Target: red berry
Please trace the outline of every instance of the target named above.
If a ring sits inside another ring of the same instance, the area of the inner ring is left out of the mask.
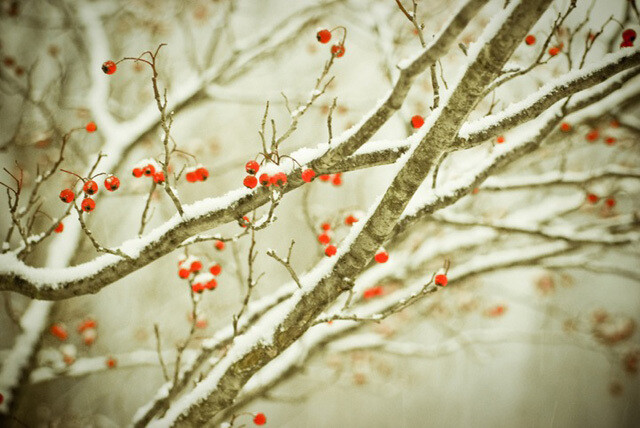
[[[590,131],[586,136],[587,141],[591,141],[592,142],[598,139],[599,137],[599,132],[597,129],[593,129],[595,130]]]
[[[624,31],[623,30],[622,37],[624,41],[634,42],[636,38],[636,32],[632,29],[628,29]]]
[[[86,131],[90,133],[95,132],[97,129],[97,127],[95,123],[93,122],[89,122],[85,127]]]
[[[329,257],[330,257],[336,254],[337,250],[337,248],[333,245],[328,245],[325,249],[325,255]]]
[[[54,336],[63,341],[67,339],[68,338],[68,334],[66,329],[63,325],[59,324],[53,324],[50,328],[50,333]]]
[[[114,191],[118,189],[120,185],[120,181],[116,176],[112,175],[111,175],[106,178],[104,182],[105,188],[109,191]]]
[[[326,29],[321,29],[323,30],[318,31],[316,37],[319,42],[325,44],[329,42],[332,36],[330,31]]]
[[[308,183],[309,182],[311,182],[316,175],[315,171],[314,171],[311,169],[307,169],[302,172],[302,180]]]
[[[345,219],[345,224],[349,226],[351,226],[355,223],[359,221],[358,220],[355,216],[351,215],[348,215]]]
[[[64,228],[64,226],[62,222],[60,222],[56,227],[54,230],[55,233],[59,233],[63,232]]]
[[[251,175],[249,175],[245,177],[243,181],[244,186],[250,189],[252,189],[256,187],[258,181],[255,176]]]
[[[530,34],[531,35],[527,35],[525,39],[525,43],[528,45],[532,45],[535,44],[536,40],[536,38],[535,36]]]
[[[198,177],[194,170],[190,172],[186,173],[185,177],[188,182],[192,183],[198,181]]]
[[[268,174],[264,173],[265,174],[261,174],[259,178],[259,181],[262,186],[270,186],[271,182],[271,178]]]
[[[613,119],[610,123],[610,126],[614,128],[618,128],[620,124],[619,123],[617,120]]]
[[[214,264],[216,265],[211,266],[209,270],[211,274],[215,275],[216,276],[220,274],[221,272],[221,266],[218,264]]]
[[[448,282],[448,279],[446,275],[442,274],[437,274],[434,279],[434,281],[435,285],[440,286],[446,286]]]
[[[189,278],[190,272],[188,269],[182,268],[178,270],[178,276],[183,279]]]
[[[93,199],[86,197],[88,198],[84,198],[81,204],[81,206],[82,210],[86,212],[90,212],[94,210],[96,205],[94,200]]]
[[[331,227],[329,223],[326,222],[321,224],[321,229],[325,231],[327,231],[331,229]]]
[[[242,219],[239,220],[239,225],[244,228],[246,228],[250,223],[250,221],[248,217],[247,216],[243,216]]]
[[[153,179],[155,183],[160,185],[164,183],[165,181],[165,176],[163,172],[162,171],[158,171],[160,172],[156,172],[153,176]]]
[[[424,118],[423,117],[419,115],[416,115],[411,118],[411,124],[414,129],[417,129],[423,126],[424,122]]]
[[[321,181],[326,182],[330,180],[331,178],[331,176],[326,174],[322,174],[324,175],[320,175],[319,178]]]
[[[333,45],[331,48],[331,53],[337,57],[342,57],[345,53],[345,49],[344,45]]]
[[[633,42],[632,42],[628,40],[624,40],[626,41],[621,42],[620,46],[621,48],[626,47],[633,47]]]
[[[279,172],[272,176],[271,176],[270,180],[271,184],[275,186],[282,187],[287,183],[287,177],[285,173],[281,172]]]
[[[204,287],[209,290],[215,289],[217,286],[217,280],[214,278],[213,278],[205,284]]]
[[[335,186],[339,186],[342,184],[341,173],[337,173],[333,176],[332,183]]]
[[[190,268],[191,272],[195,272],[200,271],[203,267],[202,263],[200,261],[196,260],[197,261],[192,262],[190,266]]]
[[[92,180],[87,180],[89,181],[86,181],[83,187],[84,194],[85,193],[89,195],[94,195],[98,190],[98,186],[96,182]]]
[[[599,200],[599,196],[595,195],[597,194],[590,193],[588,194],[587,195],[587,201],[592,204],[596,204]]]
[[[110,60],[103,63],[101,68],[104,73],[110,75],[116,72],[116,67],[117,69],[115,62],[114,62]]]
[[[321,244],[325,245],[329,243],[331,238],[330,237],[327,233],[323,233],[319,235],[318,235],[317,239]]]
[[[207,169],[203,167],[199,167],[194,171],[199,181],[207,181],[205,180],[209,177],[209,173]]]
[[[255,175],[259,170],[259,166],[258,162],[252,160],[246,163],[245,168],[246,172],[251,175]]]
[[[608,137],[605,139],[605,143],[608,145],[614,145],[616,141],[616,138],[612,137]]]
[[[117,361],[116,359],[112,357],[108,357],[105,363],[108,368],[112,368],[116,367],[117,363]]]
[[[154,175],[156,171],[154,165],[150,164],[147,164],[143,169],[143,174],[146,176],[152,176]]]
[[[203,292],[205,288],[204,284],[200,283],[193,283],[191,287],[193,292],[197,293],[201,293]]]
[[[505,141],[505,137],[503,136],[499,136],[496,138],[496,142],[499,144],[504,143]]]
[[[383,287],[381,286],[375,286],[367,289],[363,292],[363,298],[366,299],[370,299],[370,298],[378,296],[383,295],[384,291]]]
[[[608,198],[605,200],[605,204],[610,208],[613,208],[616,204],[616,202],[614,198]]]
[[[255,425],[264,425],[266,422],[266,415],[265,417],[264,413],[258,413],[254,416],[253,421]]]
[[[62,201],[66,203],[68,203],[72,202],[75,198],[75,194],[72,190],[67,188],[61,191],[59,196]]]
[[[91,319],[87,319],[83,321],[82,321],[78,327],[77,330],[80,334],[81,333],[88,329],[95,329],[97,324],[95,320]]]
[[[132,171],[133,176],[137,178],[141,177],[143,174],[143,172],[141,168],[134,168]]]
[[[376,254],[374,258],[377,263],[384,263],[387,261],[388,261],[389,256],[387,252],[385,251],[380,251],[380,252]]]
[[[571,129],[571,125],[569,123],[565,122],[563,122],[560,126],[561,131],[565,132],[569,132]]]
[[[557,55],[560,51],[561,50],[557,47],[550,47],[548,51],[549,55],[553,56]]]
[[[220,251],[224,250],[225,247],[225,243],[223,241],[219,240],[215,242],[215,248]]]

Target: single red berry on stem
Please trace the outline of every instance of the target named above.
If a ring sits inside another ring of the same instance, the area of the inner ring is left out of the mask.
[[[411,118],[411,124],[414,129],[417,129],[423,126],[424,122],[424,118],[423,117],[419,115],[416,115]]]
[[[68,203],[72,202],[75,198],[75,194],[72,190],[67,188],[68,189],[63,189],[60,193],[59,197],[63,202]]]
[[[216,276],[220,274],[221,272],[221,266],[218,264],[214,264],[216,265],[211,266],[209,270],[211,274],[215,275]]]
[[[342,44],[338,45],[333,45],[331,48],[331,53],[337,57],[339,58],[343,56],[345,53],[345,49],[344,45],[340,45]]]
[[[163,172],[162,171],[158,171],[160,172],[156,172],[153,176],[153,179],[155,183],[160,185],[164,183],[165,181],[165,176]]]
[[[321,244],[325,245],[329,243],[331,238],[330,237],[327,233],[323,233],[319,235],[318,236],[318,240]]]
[[[116,72],[117,67],[114,61],[108,60],[102,64],[102,71],[106,74],[110,75]]]
[[[358,222],[358,218],[352,215],[348,215],[345,219],[345,224],[349,226],[351,226],[355,223]]]
[[[377,253],[374,258],[377,263],[384,263],[388,261],[389,256],[387,252],[385,251],[381,251]]]
[[[563,122],[560,126],[561,131],[565,132],[569,132],[571,129],[571,125],[569,123],[565,122]]]
[[[115,368],[117,364],[117,360],[116,359],[112,357],[108,357],[105,363],[108,368]]]
[[[440,286],[446,286],[448,282],[448,279],[446,275],[442,274],[437,274],[434,279],[434,281],[435,285]]]
[[[55,233],[59,233],[63,232],[64,228],[64,226],[62,222],[58,223],[58,224],[54,230]]]
[[[311,169],[307,169],[302,172],[302,180],[308,183],[309,182],[311,182],[316,175],[315,171],[314,171]]]
[[[245,177],[243,181],[244,186],[250,189],[252,189],[256,187],[258,181],[254,175],[249,175]]]
[[[194,170],[186,173],[185,177],[187,181],[188,182],[192,183],[198,181],[198,177]]]
[[[323,30],[318,31],[316,35],[317,40],[321,43],[325,44],[327,43],[331,40],[331,36],[332,36],[330,31],[326,29],[321,29]]]
[[[549,55],[554,56],[556,56],[560,51],[561,50],[557,47],[550,47],[548,51]]]
[[[531,35],[527,35],[525,39],[525,43],[528,45],[532,45],[535,44],[536,40],[536,38],[535,36],[530,34]]]
[[[613,208],[616,204],[616,202],[614,198],[608,198],[605,200],[605,204],[610,208]]]
[[[107,190],[112,192],[118,189],[120,185],[120,181],[117,176],[111,175],[105,179],[104,183],[105,187]]]
[[[614,145],[616,141],[616,138],[612,137],[608,137],[605,139],[605,143],[608,145]]]
[[[89,180],[84,183],[83,188],[84,193],[88,195],[93,195],[97,193],[98,191],[98,186],[96,182],[92,180]]]
[[[337,252],[337,248],[333,245],[328,245],[325,249],[325,255],[329,257],[334,256]]]
[[[339,186],[342,184],[341,173],[336,173],[333,178],[332,180],[332,184],[335,186]]]
[[[264,413],[258,413],[254,416],[253,421],[255,425],[262,425],[266,424],[266,415],[265,417]]]
[[[96,205],[94,200],[90,198],[86,198],[82,200],[81,206],[82,210],[86,212],[90,212],[94,210]]]
[[[258,172],[260,167],[257,161],[252,160],[252,161],[247,162],[245,166],[245,169],[248,174],[254,175]]]
[[[50,328],[50,333],[54,336],[63,341],[67,339],[68,338],[68,334],[66,328],[61,324],[53,324]]]
[[[623,30],[622,37],[624,41],[627,41],[632,43],[635,41],[636,37],[636,31],[632,29],[628,29],[624,31]]]
[[[95,132],[97,129],[97,127],[95,123],[93,122],[89,122],[85,127],[86,131],[90,133]]]
[[[209,176],[209,173],[207,169],[203,167],[200,167],[195,170],[195,173],[199,181],[206,181]]]
[[[268,174],[264,173],[265,174],[261,174],[259,178],[259,181],[262,186],[270,186],[271,182],[271,178]]]
[[[191,272],[195,272],[200,271],[203,267],[202,263],[200,261],[196,260],[197,261],[192,262],[190,266],[190,268]]]
[[[499,144],[501,144],[505,142],[505,137],[503,136],[499,136],[496,138],[496,142]]]
[[[132,175],[137,178],[141,177],[143,174],[143,170],[140,168],[136,168],[138,167],[132,169]]]
[[[188,278],[190,274],[190,270],[185,268],[181,268],[178,272],[178,276],[183,279],[184,279]]]
[[[589,193],[588,195],[587,193],[587,201],[592,204],[596,204],[599,200],[599,196],[593,193]]]
[[[599,138],[599,132],[597,129],[593,129],[595,130],[590,131],[586,136],[587,141],[593,142]]]
[[[331,227],[329,223],[326,222],[321,224],[321,229],[325,231],[327,231],[331,229]]]
[[[154,166],[155,165],[149,164],[143,168],[143,174],[146,176],[152,176],[155,174],[156,170]]]
[[[224,250],[225,247],[225,243],[223,241],[219,240],[215,242],[215,248],[220,251]]]
[[[270,180],[271,184],[279,187],[283,187],[287,182],[287,177],[285,173],[283,172],[279,172],[271,177]]]

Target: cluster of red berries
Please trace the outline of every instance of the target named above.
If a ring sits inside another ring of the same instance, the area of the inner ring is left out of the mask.
[[[323,44],[327,43],[331,40],[332,36],[332,30],[322,29],[317,32],[316,37],[318,41]],[[331,50],[331,54],[339,58],[345,54],[344,37],[343,37],[342,41],[336,44],[332,45]],[[344,27],[336,27],[340,28],[344,29]],[[346,36],[346,29],[345,31],[345,38]]]
[[[636,37],[636,32],[632,29],[628,29],[624,31],[623,30],[622,36],[623,40],[620,45],[620,47],[633,47],[633,42],[635,41]]]
[[[288,181],[287,175],[283,172],[278,172],[271,175],[264,173],[257,177],[256,176],[260,168],[260,164],[254,160],[246,162],[245,169],[248,175],[244,178],[243,183],[244,186],[250,189],[254,189],[259,184],[266,187],[272,186],[279,187],[284,187]],[[312,169],[305,169],[301,175],[302,180],[306,182],[310,182],[315,178],[316,174]]]
[[[221,266],[215,263],[208,267],[208,272],[202,272],[204,267],[202,262],[197,258],[193,256],[189,256],[189,257],[182,259],[178,262],[178,276],[183,279],[191,279],[191,287],[193,292],[197,293],[201,293],[205,290],[214,290],[217,286],[217,281],[215,277],[221,273]]]
[[[83,178],[84,183],[82,190],[85,194],[85,198],[81,201],[81,209],[85,212],[90,212],[94,210],[96,205],[94,200],[90,197],[96,194],[99,189],[98,184],[92,179],[87,179]],[[108,191],[112,192],[118,189],[120,185],[120,181],[116,176],[111,174],[104,180],[104,186]],[[73,190],[69,188],[65,188],[60,192],[59,196],[62,202],[67,203],[74,201],[76,196]],[[62,232],[64,227],[60,222],[54,231],[58,233]]]
[[[330,244],[331,238],[331,224],[325,222],[320,225],[322,232],[317,238],[320,244],[325,245],[325,254],[328,258],[334,256],[337,252],[337,246]]]
[[[80,323],[77,328],[77,332],[81,335],[84,343],[88,346],[93,344],[97,336],[97,325],[96,321],[90,318],[87,318]],[[50,326],[50,333],[55,337],[62,341],[66,341],[68,338],[68,333],[67,329],[65,325],[61,323],[56,323]]]
[[[206,168],[201,165],[199,165],[190,168],[185,171],[185,177],[188,182],[192,183],[200,181],[206,181],[209,176],[209,172],[207,168]]]
[[[600,197],[597,194],[593,193],[587,193],[586,197],[586,201],[590,204],[594,205],[598,203],[600,201]],[[609,208],[613,208],[617,204],[616,200],[612,197],[609,197],[605,199],[605,205]]]
[[[143,176],[152,177],[152,178],[156,184],[163,184],[165,181],[165,176],[159,164],[155,160],[151,159],[146,159],[137,163],[132,170],[132,175],[137,178],[139,178]]]
[[[337,173],[332,175],[328,174],[324,174],[319,176],[318,178],[323,182],[327,182],[331,181],[334,186],[338,186],[342,185],[342,173]]]

